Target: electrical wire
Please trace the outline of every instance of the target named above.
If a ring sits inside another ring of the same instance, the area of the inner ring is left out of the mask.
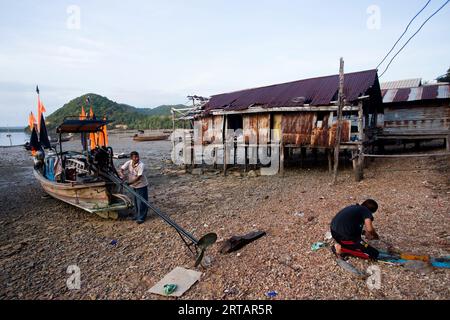
[[[429,4],[430,4],[431,0],[429,0],[425,5],[411,20],[407,26],[403,33],[398,39],[390,50],[381,61],[376,68],[377,69],[379,68],[391,53],[394,49],[396,46],[407,32],[409,28],[412,23]]]
[[[419,28],[408,40],[398,51],[390,61],[388,65],[383,72],[379,77],[380,78],[386,73],[392,63],[398,55],[406,46],[420,31],[430,19],[434,16],[446,6],[450,1],[450,0],[448,0],[438,9],[428,18],[424,21],[424,22]]]

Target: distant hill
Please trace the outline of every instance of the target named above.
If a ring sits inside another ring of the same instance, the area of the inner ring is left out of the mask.
[[[22,127],[0,127],[0,132],[23,132],[24,130],[24,128]]]
[[[164,105],[154,108],[138,108],[125,104],[114,102],[105,97],[95,94],[85,94],[69,102],[46,118],[47,126],[52,130],[62,123],[65,117],[72,116],[78,116],[81,112],[81,106],[84,106],[86,113],[89,113],[89,107],[86,103],[86,98],[89,97],[94,113],[97,118],[101,118],[105,117],[114,121],[109,127],[113,128],[119,125],[124,125],[131,129],[159,129],[172,128],[172,121],[170,115],[171,108],[185,108],[185,105]]]

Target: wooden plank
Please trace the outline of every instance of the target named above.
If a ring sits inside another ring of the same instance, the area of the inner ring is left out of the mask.
[[[434,135],[420,134],[416,134],[414,135],[380,135],[376,137],[376,140],[422,140],[431,139],[429,140],[438,139],[444,139],[448,138],[446,134]]]
[[[253,107],[248,109],[236,111],[226,111],[219,109],[210,111],[211,115],[240,114],[262,113],[275,112],[307,112],[330,111],[338,111],[338,106],[311,106],[307,106],[297,107],[283,107],[267,108]],[[357,111],[359,107],[347,105],[343,107],[343,111],[346,112]]]
[[[368,154],[361,154],[365,157],[374,158],[407,158],[426,157],[439,157],[444,156],[442,157],[449,156],[450,156],[450,152],[445,153],[427,154],[408,154],[388,155]]]

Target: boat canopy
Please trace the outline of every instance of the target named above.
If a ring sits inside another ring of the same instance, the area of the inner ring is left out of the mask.
[[[104,120],[88,119],[84,120],[74,119],[66,119],[57,129],[57,133],[88,133],[101,131],[102,127],[113,121]]]

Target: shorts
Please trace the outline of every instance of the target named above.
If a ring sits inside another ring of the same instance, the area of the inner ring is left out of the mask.
[[[331,230],[332,237],[334,238],[336,242],[340,244],[342,248],[341,251],[342,253],[368,260],[370,259],[377,260],[379,255],[379,251],[371,246],[360,238],[360,239],[349,240],[335,232],[336,231]]]

